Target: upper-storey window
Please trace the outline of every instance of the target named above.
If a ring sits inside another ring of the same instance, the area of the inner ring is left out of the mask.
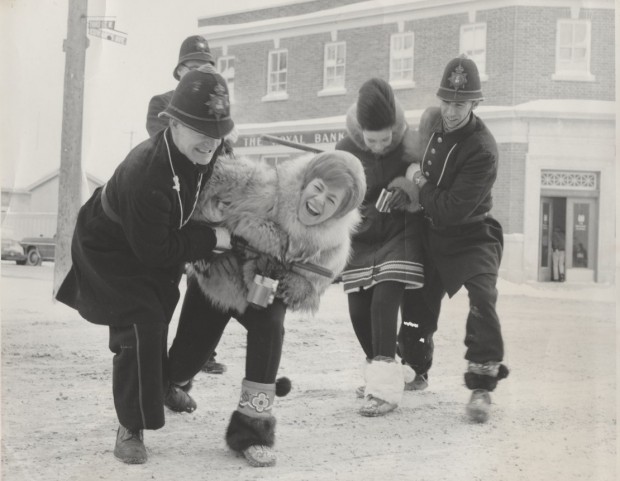
[[[390,83],[395,87],[411,87],[415,85],[414,80],[414,34],[410,32],[391,34],[390,45]]]
[[[346,42],[332,42],[325,44],[324,52],[324,78],[323,89],[318,95],[345,94],[345,77],[346,55]]]
[[[556,69],[553,78],[556,80],[594,80],[594,76],[590,72],[591,36],[591,24],[589,20],[569,19],[560,19],[557,24],[556,51]]]
[[[288,73],[287,69],[288,59],[288,51],[285,49],[278,49],[269,51],[268,64],[268,77],[267,94],[262,100],[279,100],[288,98],[287,91],[287,77]]]
[[[470,24],[462,25],[460,29],[460,52],[465,54],[476,63],[482,81],[488,80],[488,76],[486,72],[487,34],[487,23]]]
[[[228,86],[229,94],[229,100],[232,104],[234,101],[234,87],[235,71],[234,62],[235,58],[232,56],[225,56],[218,58],[218,66],[217,68],[219,72],[226,81]]]

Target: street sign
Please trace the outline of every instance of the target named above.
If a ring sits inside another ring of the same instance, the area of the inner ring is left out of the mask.
[[[111,17],[90,17],[88,21],[88,34],[97,37],[123,45],[127,45],[127,33],[119,31],[115,29],[115,20]]]

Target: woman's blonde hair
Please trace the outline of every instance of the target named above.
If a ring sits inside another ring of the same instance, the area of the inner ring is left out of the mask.
[[[364,198],[366,190],[366,181],[363,167],[359,159],[352,154],[345,151],[336,150],[334,151],[320,153],[313,157],[306,168],[302,185],[304,189],[309,182],[316,178],[322,179],[326,184],[334,186],[343,186],[347,189],[342,202],[334,214],[334,217],[341,217],[359,206],[362,202]]]

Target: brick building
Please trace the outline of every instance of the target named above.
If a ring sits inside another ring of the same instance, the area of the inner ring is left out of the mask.
[[[230,84],[233,115],[241,134],[236,146],[238,153],[279,162],[300,154],[299,150],[261,140],[261,135],[268,134],[327,150],[344,134],[344,114],[356,98],[358,87],[373,75],[389,80],[406,112],[407,121],[415,128],[425,107],[438,104],[435,94],[445,63],[462,52],[476,60],[482,75],[485,100],[477,111],[497,138],[500,152],[499,176],[495,187],[493,215],[501,221],[505,230],[506,249],[501,275],[512,280],[551,280],[551,233],[556,226],[566,232],[567,282],[613,282],[615,261],[615,33],[613,0],[472,0],[313,0],[286,2],[276,7],[221,16],[198,17],[198,33],[205,36],[217,58],[217,66]]]

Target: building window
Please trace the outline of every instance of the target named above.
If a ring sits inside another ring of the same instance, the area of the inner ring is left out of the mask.
[[[558,21],[557,27],[556,46],[556,70],[553,76],[554,80],[580,80],[593,81],[594,77],[590,72],[591,34],[591,23],[587,20],[581,20],[563,19]]]
[[[324,50],[324,77],[323,90],[319,92],[319,95],[336,95],[346,93],[345,88],[346,42],[332,42],[326,44]]]
[[[235,73],[234,60],[235,60],[233,56],[226,56],[218,58],[218,70],[222,77],[226,80],[229,92],[229,100],[232,104],[234,101],[234,83]]]
[[[285,49],[278,49],[269,52],[268,63],[268,76],[267,95],[263,97],[263,101],[274,100],[283,100],[288,98],[287,89],[287,69],[288,51]]]
[[[462,25],[460,29],[460,52],[465,54],[476,63],[482,81],[488,80],[488,75],[486,74],[487,26],[486,22],[473,24]]]
[[[414,74],[414,34],[411,32],[392,34],[390,41],[390,72],[389,76],[391,84],[396,88],[400,87],[403,88],[415,86],[413,72]]]

